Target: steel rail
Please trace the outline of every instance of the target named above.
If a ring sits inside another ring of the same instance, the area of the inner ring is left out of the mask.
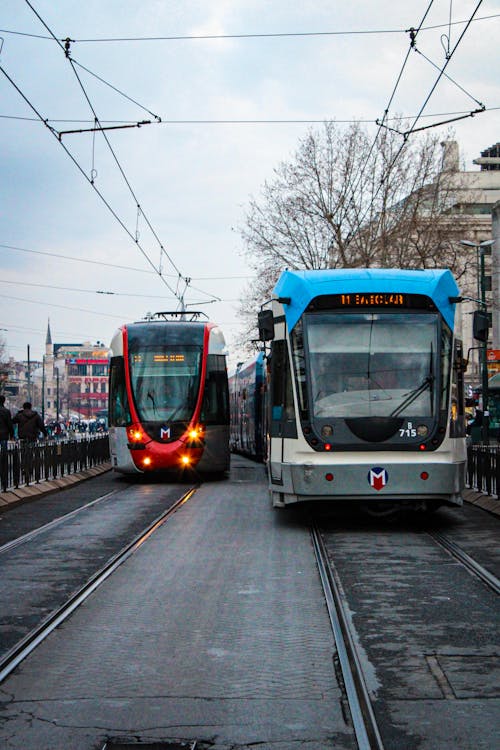
[[[16,547],[29,541],[40,534],[57,526],[70,518],[117,493],[125,491],[116,489],[109,492],[57,518],[19,537],[8,542],[0,547],[0,555],[11,550]]]
[[[497,594],[500,594],[500,580],[492,573],[482,566],[455,543],[442,534],[435,532],[428,532],[432,539],[444,548],[470,572],[481,580]]]
[[[197,489],[198,485],[191,488],[118,553],[116,554],[77,591],[63,605],[53,612],[38,626],[29,633],[0,659],[0,685],[9,674],[51,633],[65,620],[123,563],[142,546],[145,541],[159,528],[185,503],[190,499]]]
[[[326,550],[322,539],[316,527],[311,525],[311,538],[331,623],[353,723],[354,730],[359,750],[380,750],[384,748],[371,703],[358,656],[344,609],[336,572],[329,563]]]

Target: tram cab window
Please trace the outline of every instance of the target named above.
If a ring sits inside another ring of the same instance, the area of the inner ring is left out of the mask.
[[[119,356],[117,357],[112,357],[110,362],[109,379],[109,422],[110,426],[124,426],[131,421],[125,382],[124,358]]]
[[[201,418],[204,423],[208,425],[221,424],[229,424],[229,394],[227,380],[226,361],[224,355],[214,355],[210,354],[207,358],[207,366],[204,395],[202,407]]]
[[[272,342],[271,355],[271,396],[270,401],[271,417],[270,421],[271,427],[270,432],[272,437],[297,437],[291,373],[286,340],[276,340]]]

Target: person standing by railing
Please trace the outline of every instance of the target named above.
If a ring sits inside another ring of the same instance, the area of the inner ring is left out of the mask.
[[[13,423],[18,425],[18,437],[21,443],[21,460],[26,484],[30,483],[33,473],[37,482],[39,477],[40,461],[39,451],[36,451],[35,445],[38,440],[41,432],[46,438],[48,434],[47,430],[41,417],[37,411],[32,409],[32,404],[26,401],[23,405],[23,409],[18,412],[13,419]]]
[[[13,423],[18,425],[18,436],[20,440],[24,440],[30,442],[35,442],[39,439],[40,431],[46,437],[48,433],[41,417],[37,411],[32,409],[32,404],[26,401],[23,405],[23,409],[18,412],[13,419]]]
[[[8,461],[7,454],[8,440],[14,438],[14,429],[10,410],[5,407],[5,396],[0,393],[0,469],[1,487],[2,491],[5,491],[7,487]]]

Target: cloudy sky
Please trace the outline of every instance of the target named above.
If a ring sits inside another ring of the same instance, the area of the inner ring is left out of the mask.
[[[412,0],[403,3],[381,0],[309,0],[305,4],[283,0],[141,0],[2,0],[0,70],[0,332],[12,357],[38,359],[43,355],[48,318],[54,342],[108,342],[120,323],[140,319],[149,311],[176,309],[179,294],[192,309],[201,309],[224,328],[230,351],[230,364],[241,358],[232,340],[240,327],[235,311],[252,274],[243,255],[240,231],[248,204],[281,161],[291,159],[301,137],[324,120],[365,120],[375,135],[375,120],[381,117],[403,70],[389,113],[418,115],[449,55],[446,71],[426,105],[421,124],[432,124],[485,105],[487,111],[454,124],[464,169],[477,169],[472,162],[484,149],[500,140],[500,1]],[[152,124],[95,134],[61,132],[92,128],[96,115],[103,127],[149,120]],[[410,41],[407,29],[419,27],[429,6],[416,46],[403,69]],[[63,47],[53,37],[71,40],[68,60]],[[188,290],[180,278],[191,278]]]

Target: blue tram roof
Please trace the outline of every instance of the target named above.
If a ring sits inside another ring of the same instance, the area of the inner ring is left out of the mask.
[[[299,271],[283,271],[274,289],[274,294],[279,298],[290,298],[290,304],[284,304],[285,315],[289,331],[291,331],[311,301],[317,296],[357,292],[422,294],[430,297],[452,330],[454,326],[454,316],[455,304],[450,302],[449,298],[458,296],[459,290],[451,271],[447,269],[419,270],[384,269],[370,268],[366,269],[334,269]]]

